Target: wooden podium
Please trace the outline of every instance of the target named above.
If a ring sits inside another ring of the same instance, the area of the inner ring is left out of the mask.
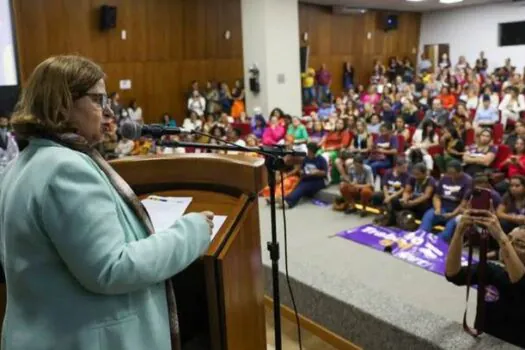
[[[266,172],[263,159],[250,157],[207,154],[185,154],[170,156],[146,157],[135,157],[112,161],[112,166],[131,186],[137,195],[143,198],[149,195],[189,197],[193,198],[187,212],[213,211],[216,215],[226,215],[227,219],[215,237],[205,255],[173,278],[177,300],[183,348],[195,348],[195,343],[199,349],[243,350],[248,349],[266,349],[263,272],[261,253],[258,205],[258,193],[266,184]]]

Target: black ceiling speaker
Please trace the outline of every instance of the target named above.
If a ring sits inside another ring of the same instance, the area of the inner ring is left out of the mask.
[[[116,28],[117,20],[117,7],[108,5],[102,5],[100,8],[100,29],[103,30],[108,30],[114,28]]]

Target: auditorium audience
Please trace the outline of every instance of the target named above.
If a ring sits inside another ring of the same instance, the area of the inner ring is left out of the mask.
[[[515,122],[520,118],[520,113],[525,110],[525,98],[523,94],[520,94],[518,89],[514,87],[509,87],[498,109],[501,111],[501,122],[505,128],[508,120]]]
[[[334,210],[342,210],[348,213],[353,213],[357,211],[355,204],[356,200],[359,200],[362,206],[360,216],[364,218],[367,214],[367,207],[369,206],[374,190],[374,179],[372,171],[370,167],[364,163],[364,158],[360,155],[355,155],[350,163],[345,163],[345,168],[342,172],[342,180],[340,184],[340,191],[341,197],[334,204]]]
[[[188,117],[184,119],[182,127],[187,130],[190,131],[199,131],[202,127],[202,121],[194,110],[190,110],[189,113]]]
[[[415,217],[422,218],[426,211],[432,208],[432,200],[437,184],[436,180],[430,175],[425,163],[417,163],[412,167],[411,176],[406,186],[400,203],[400,207],[397,207],[396,210],[404,209],[409,210],[414,213]]]
[[[425,213],[423,217],[419,228],[431,233],[433,226],[440,224],[445,224],[445,229],[439,236],[447,241],[451,238],[456,226],[456,216],[462,212],[466,205],[472,189],[472,179],[468,174],[464,173],[460,162],[456,160],[452,160],[447,165],[447,172],[439,181],[433,199],[433,208],[428,209]]]
[[[296,206],[303,197],[313,197],[316,193],[325,188],[327,184],[328,164],[324,157],[317,155],[319,149],[318,145],[312,143],[308,143],[307,146],[308,151],[307,155],[304,159],[300,168],[295,169],[294,174],[299,174],[300,178],[299,182],[292,192],[284,198],[284,207],[289,208]],[[279,204],[282,201],[278,201]]]
[[[499,114],[497,109],[492,107],[490,97],[489,95],[483,95],[482,102],[478,108],[474,119],[473,124],[475,128],[478,132],[482,129],[487,127],[491,127],[499,121]]]
[[[408,172],[407,163],[403,156],[396,159],[394,167],[386,172],[382,179],[381,184],[382,191],[374,193],[372,197],[372,203],[376,206],[384,208],[384,215],[376,218],[375,222],[384,226],[389,226],[395,224],[395,212],[403,207],[400,203],[402,196],[409,182],[410,176]]]
[[[454,160],[462,161],[465,148],[464,143],[457,131],[455,127],[449,126],[443,129],[443,134],[441,138],[441,145],[443,149],[443,153],[434,158],[435,162],[439,169],[441,173],[445,173],[449,161]]]
[[[137,103],[136,99],[131,99],[133,100],[130,100],[129,106],[127,110],[130,120],[137,123],[142,124],[144,123],[142,113],[142,109]]]
[[[480,132],[475,144],[468,147],[463,155],[464,169],[466,173],[472,176],[478,173],[483,173],[490,170],[490,168],[495,159],[497,152],[497,147],[492,145],[492,131],[489,129],[484,129]]]
[[[424,120],[431,120],[435,124],[441,127],[445,127],[449,120],[449,112],[443,108],[440,98],[434,98],[432,104],[432,108],[428,110],[425,114]]]
[[[328,179],[332,182],[339,183],[340,177],[339,171],[338,171],[336,166],[333,166],[341,150],[346,148],[350,145],[351,138],[350,134],[346,128],[344,119],[339,119],[335,122],[335,126],[333,130],[329,130],[319,144],[320,147],[319,152],[326,160],[329,166]]]
[[[273,146],[282,143],[286,132],[285,128],[279,123],[278,117],[273,111],[268,124],[264,130],[262,137],[262,144],[266,146]]]
[[[398,150],[397,151],[398,144],[396,136],[392,135],[392,124],[382,124],[380,127],[380,134],[373,143],[373,146],[368,159],[365,162],[366,164],[371,166],[375,177],[380,169],[389,169],[392,165],[392,157],[397,154]]]
[[[244,102],[245,96],[245,91],[243,86],[243,82],[240,80],[236,80],[234,87],[231,92],[231,95],[233,102],[230,115],[235,119],[240,119],[243,112],[245,112],[245,106]]]
[[[396,136],[402,136],[405,141],[405,144],[409,144],[408,143],[410,139],[410,131],[406,125],[403,116],[398,116],[395,121],[395,128],[393,134]]]
[[[521,175],[514,175],[510,177],[508,190],[503,197],[501,203],[497,208],[497,215],[500,220],[504,232],[509,233],[514,229],[525,224],[525,176]]]
[[[407,156],[414,150],[418,150],[422,152],[424,161],[428,169],[432,171],[434,162],[432,156],[428,152],[428,148],[439,145],[439,137],[435,131],[433,122],[429,120],[425,120],[422,124],[421,128],[416,130],[412,138],[412,145],[406,152]]]

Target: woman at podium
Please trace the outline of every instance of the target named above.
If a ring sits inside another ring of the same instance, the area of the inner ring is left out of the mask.
[[[0,181],[0,256],[7,280],[7,308],[2,331],[2,350],[31,350],[35,349],[74,350],[106,349],[110,350],[179,349],[178,326],[173,286],[165,281],[203,254],[209,245],[213,214],[208,212],[187,214],[165,231],[154,232],[149,217],[130,187],[104,160],[94,147],[102,138],[104,129],[102,125],[103,113],[109,113],[103,70],[88,59],[76,56],[60,56],[46,59],[33,72],[20,99],[12,122],[17,136],[29,139],[29,144],[16,160],[8,165]]]

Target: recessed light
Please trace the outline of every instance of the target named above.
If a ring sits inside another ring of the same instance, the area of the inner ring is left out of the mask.
[[[407,0],[405,1],[412,2],[421,2],[426,0]]]
[[[464,0],[440,0],[440,3],[445,4],[452,4],[461,2]]]

